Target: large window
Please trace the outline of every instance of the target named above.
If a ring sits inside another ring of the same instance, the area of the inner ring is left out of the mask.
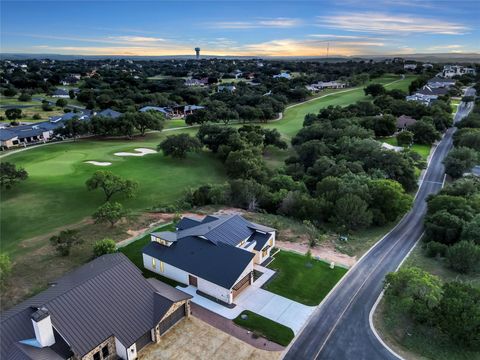
[[[101,360],[100,352],[97,352],[93,354],[93,360]]]
[[[162,261],[160,261],[160,271],[163,272],[164,272],[164,262]]]
[[[154,258],[152,258],[152,268],[155,269],[156,269],[156,259]]]

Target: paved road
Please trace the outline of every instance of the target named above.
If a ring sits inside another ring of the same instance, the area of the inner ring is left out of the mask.
[[[452,146],[452,138],[455,128],[451,128],[447,132],[435,151],[418,191],[412,210],[402,219],[392,231],[388,234],[366,255],[352,269],[319,308],[315,312],[307,325],[288,351],[284,358],[290,360],[308,359],[363,360],[398,359],[382,345],[371,330],[369,322],[369,313],[382,290],[382,286],[385,274],[395,270],[423,233],[423,219],[426,209],[425,199],[431,194],[437,192],[441,189],[444,176],[444,169],[442,161]],[[455,119],[457,121],[467,115],[473,105],[461,103]],[[468,95],[473,95],[472,90],[467,90]]]

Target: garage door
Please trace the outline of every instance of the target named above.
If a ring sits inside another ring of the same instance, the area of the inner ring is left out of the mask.
[[[184,317],[185,317],[186,312],[185,305],[183,305],[173,312],[170,316],[165,319],[159,324],[160,328],[160,334],[162,335],[166,332],[174,325]]]
[[[248,273],[245,277],[240,280],[237,284],[236,283],[232,289],[233,291],[233,298],[234,298],[241,293],[241,291],[248,287],[251,283],[251,273]]]
[[[146,332],[141,338],[137,340],[136,345],[137,352],[147,345],[148,344],[152,342],[151,337],[151,331]]]

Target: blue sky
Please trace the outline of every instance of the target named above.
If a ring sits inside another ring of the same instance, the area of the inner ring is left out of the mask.
[[[257,1],[95,1],[7,1],[1,0],[1,52],[74,54],[89,55],[174,55],[193,54],[194,46],[201,46],[203,54],[222,55],[289,56],[325,56],[328,43],[330,55],[405,54],[414,53],[480,52],[480,6],[478,0],[464,1],[379,0]]]

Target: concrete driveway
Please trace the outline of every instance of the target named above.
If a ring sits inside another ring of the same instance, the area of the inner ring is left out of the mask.
[[[270,269],[256,266],[254,268],[264,273],[254,283],[243,291],[234,301],[237,306],[231,309],[217,303],[197,294],[195,287],[190,286],[177,288],[193,296],[191,301],[228,319],[233,319],[237,317],[245,310],[249,310],[288,327],[292,329],[296,335],[316,308],[316,307],[305,305],[265,290],[261,288],[265,283],[275,272]]]
[[[211,360],[244,360],[257,359],[274,360],[279,359],[281,352],[277,351],[269,351],[258,349],[194,317],[190,317],[181,321],[163,336],[158,344],[150,344],[139,352],[138,360],[190,360],[194,359]]]
[[[252,286],[250,286],[239,295],[235,302],[238,307],[251,311],[291,328],[296,335],[316,308],[316,307],[304,305],[268,291]]]

